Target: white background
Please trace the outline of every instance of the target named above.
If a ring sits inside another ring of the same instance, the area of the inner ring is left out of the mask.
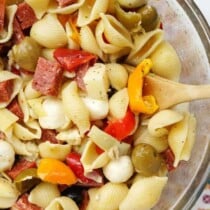
[[[200,9],[207,21],[210,27],[210,0],[194,0],[194,1]]]

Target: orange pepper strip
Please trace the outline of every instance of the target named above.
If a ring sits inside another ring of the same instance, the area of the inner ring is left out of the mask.
[[[148,114],[152,114],[158,109],[158,105],[156,103],[154,96],[150,95],[146,96],[142,96],[143,82],[143,77],[147,74],[148,74],[152,66],[152,61],[149,59],[144,59],[129,76],[128,81],[128,88],[129,102],[129,106],[132,111],[133,112],[137,114],[141,113]]]
[[[37,174],[38,176],[41,180],[55,184],[64,184],[68,185],[75,184],[77,181],[77,179],[75,175],[71,169],[64,163],[61,161],[51,158],[44,158],[40,160],[37,170]]]
[[[72,35],[71,36],[72,40],[73,40],[78,44],[80,44],[80,34],[79,34],[77,26],[76,27],[77,17],[74,15],[70,17],[69,21],[72,31]]]

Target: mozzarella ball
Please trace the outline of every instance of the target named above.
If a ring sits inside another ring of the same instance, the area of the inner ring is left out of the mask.
[[[12,146],[7,142],[3,140],[0,140],[0,172],[7,171],[5,170],[11,169],[12,165],[13,166],[15,159],[15,152]]]
[[[133,167],[132,162],[129,156],[122,156],[117,159],[110,161],[107,165],[103,167],[103,172],[105,176],[110,182],[115,183],[120,183],[125,182],[133,175],[134,171]]]
[[[39,122],[42,128],[49,129],[57,129],[62,127],[68,123],[68,119],[67,116],[65,116],[63,105],[61,100],[54,98],[47,98],[43,103],[43,108],[46,114],[45,116],[39,117]]]

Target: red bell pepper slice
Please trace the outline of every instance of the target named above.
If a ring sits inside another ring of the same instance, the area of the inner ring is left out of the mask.
[[[126,113],[126,114],[123,119],[116,120],[112,121],[109,121],[107,126],[105,127],[104,131],[114,137],[120,141],[124,140],[125,138],[129,136],[135,127],[136,122],[135,120],[135,116],[133,112],[129,109],[128,109]]]
[[[80,160],[81,156],[80,154],[75,152],[71,152],[71,153],[67,155],[66,160],[67,165],[69,166],[74,173],[78,179],[80,183],[86,186],[99,186],[104,183],[102,182],[103,183],[98,183],[95,181],[91,179],[86,177],[84,174],[84,169],[82,164]],[[103,180],[103,176],[102,175],[98,170],[95,170],[92,172],[96,174],[96,176],[101,176],[101,180]]]
[[[70,72],[76,71],[80,66],[88,63],[90,66],[94,64],[96,62],[97,58],[97,56],[91,53],[81,50],[72,49],[62,48],[57,48],[54,52],[53,56],[60,64],[64,69]]]

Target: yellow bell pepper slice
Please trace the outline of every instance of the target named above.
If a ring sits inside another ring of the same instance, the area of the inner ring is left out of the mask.
[[[159,108],[157,104],[154,96],[150,95],[146,96],[142,96],[144,76],[149,73],[149,72],[152,67],[152,61],[149,59],[144,59],[134,70],[129,76],[128,81],[128,88],[129,102],[129,106],[133,113],[134,112],[136,114],[142,113],[147,114],[153,114]]]
[[[37,175],[41,180],[55,184],[62,184],[71,185],[76,183],[77,181],[77,179],[75,175],[71,169],[64,163],[58,160],[51,158],[44,158],[42,159],[41,159],[38,165],[37,171]]]

